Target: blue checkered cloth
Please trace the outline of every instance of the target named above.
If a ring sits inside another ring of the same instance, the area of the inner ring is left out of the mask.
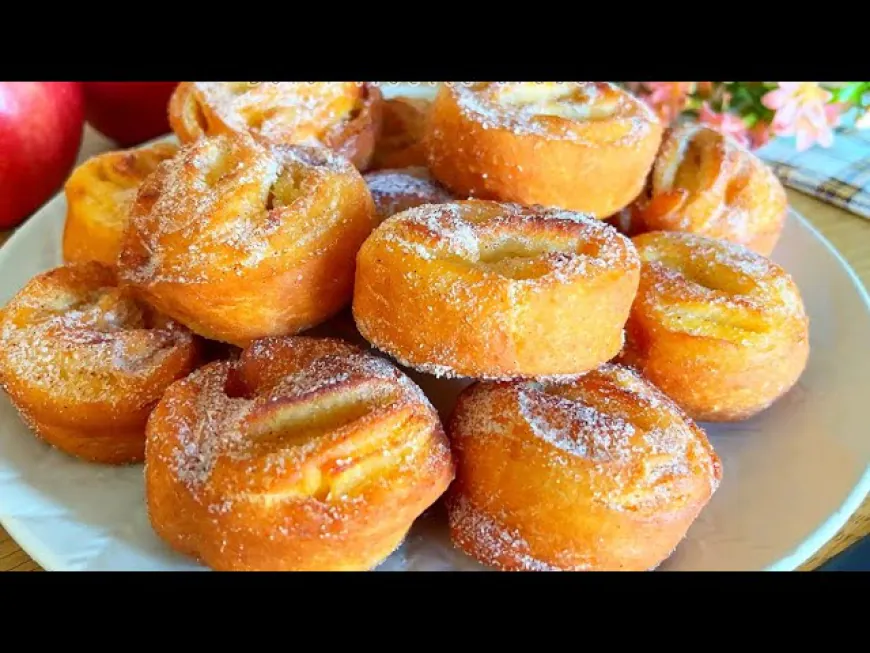
[[[795,150],[794,139],[774,139],[755,152],[773,169],[784,185],[813,196],[820,200],[834,205],[870,220],[870,130],[850,128],[837,131],[832,146],[828,148],[814,146],[802,152]]]

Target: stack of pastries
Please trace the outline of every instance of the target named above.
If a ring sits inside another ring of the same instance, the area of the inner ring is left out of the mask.
[[[92,464],[144,464],[147,510],[153,529],[170,547],[216,570],[366,570],[375,568],[400,546],[414,523],[437,504],[456,548],[484,565],[501,570],[653,570],[669,557],[712,498],[723,478],[722,464],[699,422],[747,420],[772,405],[796,383],[808,360],[808,322],[799,291],[789,274],[768,258],[782,229],[787,204],[781,184],[753,154],[714,129],[663,125],[646,105],[613,83],[441,83],[433,99],[386,98],[376,83],[184,83],[167,107],[177,144],[160,143],[101,155],[81,165],[66,185],[68,211],[63,240],[64,265],[33,278],[0,312],[0,382],[24,420],[44,442]],[[446,411],[435,410],[433,394],[448,379],[462,380],[462,391]],[[326,337],[330,324],[355,338]]]

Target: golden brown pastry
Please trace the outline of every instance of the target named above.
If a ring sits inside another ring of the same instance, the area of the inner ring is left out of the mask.
[[[426,157],[422,142],[426,118],[432,101],[427,99],[401,96],[385,100],[383,104],[383,116],[381,133],[376,143],[374,155],[371,164],[371,169],[392,169],[426,165]]]
[[[67,210],[62,243],[63,257],[66,262],[76,262],[93,260],[112,266],[116,264],[123,234],[126,227],[128,210],[142,181],[155,170],[160,163],[172,157],[177,151],[177,146],[171,143],[157,143],[132,149],[103,153],[90,158],[74,170],[65,185]]]
[[[377,222],[373,201],[361,174],[346,160],[322,148],[295,146],[267,147],[245,133],[205,138],[185,146],[178,156],[145,181],[131,209],[129,225],[119,260],[121,279],[154,306],[207,338],[242,346],[261,336],[294,334],[322,322],[348,304],[351,298],[356,253]]]
[[[572,382],[544,382],[476,383],[462,393],[448,427],[457,467],[456,478],[447,495],[450,532],[456,546],[485,565],[508,571],[641,571],[654,569],[670,556],[716,490],[722,478],[721,462],[702,430],[664,394],[629,368],[606,364]]]
[[[146,421],[152,409],[170,384],[193,370],[199,360],[199,345],[190,331],[160,315],[117,287],[114,269],[97,262],[72,263],[41,274],[30,280],[0,312],[0,382],[25,422],[41,439],[66,453],[91,462],[117,464],[141,462],[144,454]]]
[[[353,309],[359,332],[371,343],[408,367],[442,376],[501,378],[580,374],[614,357],[623,345],[623,328],[638,285],[639,261],[631,241],[603,222],[575,212],[476,200],[413,207],[386,220],[368,238],[358,254]]]
[[[435,412],[422,392],[390,363],[339,340],[289,337],[257,340],[234,362],[217,362],[204,367],[169,389],[149,421],[146,475],[146,495],[150,520],[157,534],[173,548],[219,570],[351,571],[375,568],[399,546],[415,519],[440,497],[453,478],[453,465],[448,442]]]
[[[347,158],[361,171],[368,167],[381,129],[383,97],[377,86],[367,82],[181,82],[169,103],[170,126],[182,142],[186,143],[202,137],[235,132],[248,132],[268,144],[324,146]]]
[[[734,421],[748,418],[770,406],[796,383],[805,368],[809,355],[808,320],[798,287],[788,273],[777,264],[743,246],[693,234],[674,232],[651,232],[633,238],[643,264],[638,293],[626,326],[626,346],[620,360],[637,368],[697,421]]]
[[[659,146],[663,128],[653,111],[641,100],[607,82],[554,82],[492,83],[477,82],[470,84],[444,84],[439,90],[428,118],[424,139],[428,164],[433,176],[458,196],[552,206],[590,213],[601,219],[612,215],[632,201],[641,192]]]
[[[380,221],[404,210],[425,204],[437,204],[451,201],[454,197],[439,184],[433,180],[426,169],[421,167],[412,167],[401,169],[385,169],[367,173],[364,177],[372,196]]]
[[[731,137],[713,128],[695,124],[686,124],[667,131],[650,178],[650,188],[637,216],[645,231],[683,231],[738,243],[766,256],[771,254],[782,232],[788,209],[787,197],[784,188],[773,172],[762,160]]]

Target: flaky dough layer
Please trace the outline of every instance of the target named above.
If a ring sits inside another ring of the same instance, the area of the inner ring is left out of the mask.
[[[504,378],[580,374],[616,356],[623,344],[623,327],[637,287],[640,264],[631,242],[602,221],[574,212],[475,200],[416,207],[390,217],[366,241],[358,254],[353,309],[359,332],[370,342],[409,367],[441,376]]]
[[[477,383],[462,392],[448,427],[457,467],[456,479],[447,496],[450,533],[456,546],[484,564],[508,571],[643,571],[653,569],[669,557],[718,487],[722,476],[721,462],[701,429],[658,389],[628,368],[606,364],[572,382],[545,382]]]
[[[663,127],[651,109],[642,101],[611,84],[593,82],[541,83],[543,82],[444,84],[438,91],[426,123],[424,139],[428,165],[434,176],[457,196],[559,207],[589,213],[601,219],[612,215],[632,201],[642,190],[661,141]]]
[[[150,520],[156,532],[176,550],[194,557],[216,570],[365,571],[378,565],[399,546],[415,519],[440,497],[454,477],[449,445],[436,413],[418,387],[390,363],[339,340],[289,337],[257,340],[234,362],[213,362],[170,388],[156,409],[148,425],[146,492]]]

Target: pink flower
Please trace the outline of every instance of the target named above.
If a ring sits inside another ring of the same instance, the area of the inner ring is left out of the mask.
[[[704,101],[699,112],[699,121],[700,123],[714,128],[732,137],[745,146],[750,146],[750,137],[745,123],[740,117],[729,113],[718,113],[711,109],[708,102]]]
[[[646,82],[645,86],[648,92],[646,100],[653,108],[662,120],[668,125],[684,110],[693,87],[693,82]]]
[[[824,147],[830,147],[833,142],[833,128],[838,125],[843,107],[837,104],[829,103],[832,97],[831,93],[820,86],[818,82],[780,82],[778,88],[769,92],[763,96],[762,103],[768,108],[776,112],[772,124],[773,133],[780,136],[795,136],[797,151],[804,151],[816,143]]]

